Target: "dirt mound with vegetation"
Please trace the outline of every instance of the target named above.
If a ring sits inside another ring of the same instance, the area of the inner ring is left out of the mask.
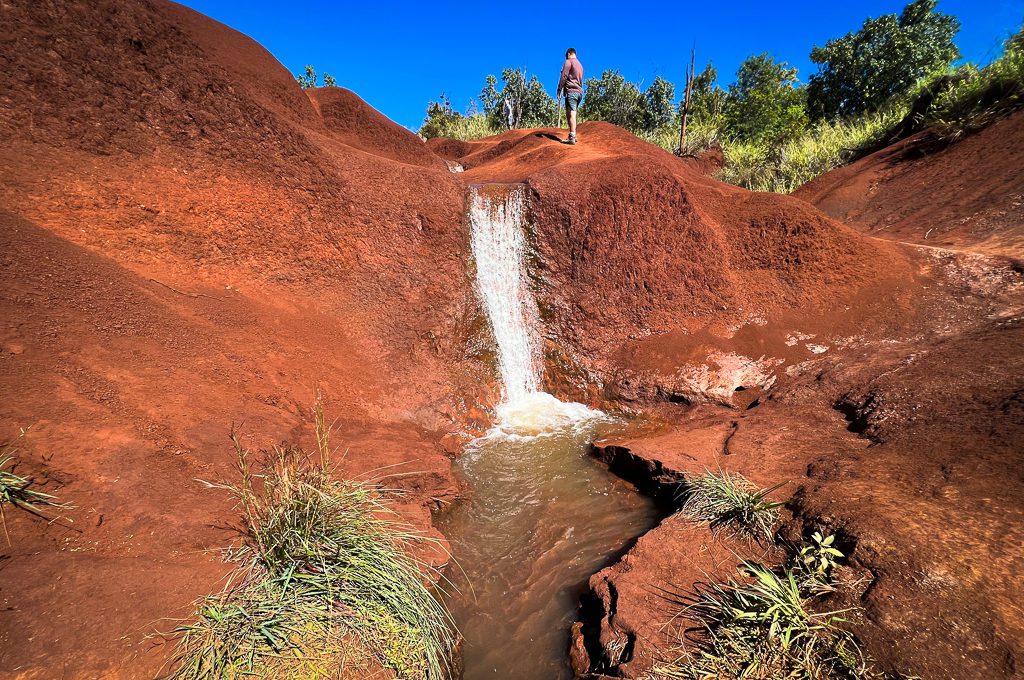
[[[925,131],[851,164],[826,173],[798,189],[795,194],[827,213],[875,236],[925,245],[1006,255],[1019,258],[1024,251],[1024,114],[1017,113],[953,144],[937,139],[932,131]]]
[[[470,182],[525,182],[531,190],[540,301],[546,322],[556,327],[562,347],[552,347],[554,366],[579,361],[575,368],[607,375],[623,367],[611,358],[626,336],[642,337],[774,321],[799,309],[807,318],[859,293],[863,288],[884,285],[893,291],[909,285],[910,269],[905,257],[889,244],[870,240],[792,197],[749,192],[708,178],[691,162],[673,156],[608,123],[584,123],[579,129],[581,143],[575,147],[558,143],[555,130],[519,130],[472,143],[466,154],[450,157],[465,166],[464,178]]]

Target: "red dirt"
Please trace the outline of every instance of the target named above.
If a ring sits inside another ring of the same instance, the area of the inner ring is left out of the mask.
[[[340,88],[303,92],[274,58],[247,37],[175,4],[107,2],[5,5],[0,50],[0,225],[4,327],[0,339],[0,369],[7,392],[0,437],[31,427],[18,455],[46,489],[75,504],[71,528],[8,512],[13,543],[0,564],[0,677],[152,677],[167,655],[143,636],[189,614],[190,600],[213,589],[225,568],[214,550],[230,539],[235,514],[227,499],[195,481],[232,477],[228,427],[239,422],[254,445],[288,438],[310,444],[309,408],[316,385],[324,391],[349,475],[398,463],[408,519],[426,531],[431,511],[457,494],[448,466],[462,435],[485,424],[497,394],[489,336],[472,288],[464,210],[466,183],[527,182],[531,193],[535,280],[548,343],[546,382],[555,393],[642,416],[646,430],[598,450],[612,469],[655,491],[658,473],[673,478],[722,464],[766,485],[789,479],[788,536],[821,525],[841,533],[863,587],[844,596],[866,607],[853,629],[881,666],[931,677],[1003,678],[1017,673],[1024,632],[1019,604],[1022,541],[1021,276],[1003,258],[910,247],[865,236],[797,198],[749,192],[706,178],[699,163],[678,159],[609,124],[583,123],[575,148],[551,140],[554,130],[520,130],[477,142],[421,141]],[[1015,243],[1013,159],[1023,137],[1018,115],[936,156],[883,168],[895,151],[865,159],[829,192],[856,206],[859,190],[874,197],[852,217],[860,228],[897,210],[901,235],[921,234],[924,220],[952,226],[993,195],[1006,212],[1006,229],[948,232],[957,247],[1007,254]],[[635,678],[666,652],[670,608],[659,593],[685,591],[698,576],[730,570],[726,554],[743,546],[674,518],[648,534],[622,562],[594,577],[589,619],[576,637],[576,659],[592,668]],[[965,173],[955,204],[908,188],[934,168],[937,179]],[[992,173],[977,161],[992,139],[1003,139]],[[611,653],[623,638],[633,639],[631,659]],[[444,159],[461,163],[466,173],[448,173]]]
[[[908,242],[1022,258],[1024,250],[1024,112],[1019,112],[946,148],[927,131],[821,176],[797,190],[794,194],[833,216],[880,237]]]
[[[0,226],[4,328],[0,336],[0,368],[7,393],[0,437],[11,442],[21,426],[31,428],[19,451],[22,469],[42,479],[45,489],[76,505],[69,528],[7,512],[13,542],[0,565],[0,677],[97,677],[153,677],[168,652],[143,636],[174,627],[195,597],[213,590],[225,569],[216,550],[230,541],[237,514],[223,493],[205,489],[198,481],[234,478],[228,432],[234,422],[255,446],[290,438],[311,445],[310,407],[316,386],[323,390],[345,473],[357,474],[395,464],[392,482],[408,490],[402,511],[418,528],[430,529],[430,511],[456,493],[442,438],[465,427],[477,394],[487,399],[488,368],[465,360],[464,340],[479,316],[464,264],[463,187],[420,142],[343,91],[306,95],[277,61],[250,39],[175,4],[109,3],[28,3],[3,8],[0,89]],[[358,119],[369,132],[356,138],[339,118]]]

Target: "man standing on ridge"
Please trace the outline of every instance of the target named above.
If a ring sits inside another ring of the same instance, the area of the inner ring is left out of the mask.
[[[582,65],[578,59],[574,48],[569,48],[566,53],[566,59],[563,66],[556,94],[556,100],[560,100],[563,92],[565,96],[565,102],[569,132],[569,136],[565,143],[576,144],[576,113],[583,96],[584,71]]]

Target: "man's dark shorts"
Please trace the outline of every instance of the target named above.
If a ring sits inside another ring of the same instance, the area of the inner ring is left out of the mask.
[[[565,95],[566,107],[568,111],[577,111],[583,96],[582,92],[567,91]]]

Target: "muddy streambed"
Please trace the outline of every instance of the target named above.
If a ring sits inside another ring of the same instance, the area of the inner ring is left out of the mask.
[[[579,599],[590,576],[618,557],[637,537],[658,523],[655,505],[597,463],[589,456],[589,444],[607,423],[589,421],[534,436],[493,434],[470,445],[456,467],[467,490],[467,498],[443,518],[439,527],[450,540],[456,564],[447,573],[458,591],[450,594],[448,603],[464,636],[463,658],[465,679],[543,680],[573,677],[567,662],[569,628],[579,614]]]

